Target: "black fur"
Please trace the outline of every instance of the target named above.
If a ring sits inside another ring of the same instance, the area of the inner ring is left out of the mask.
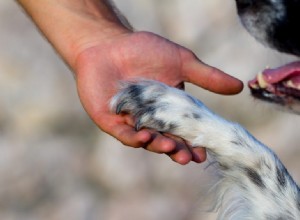
[[[253,24],[258,31],[263,32],[267,35],[263,40],[265,43],[279,51],[295,55],[300,56],[300,31],[298,30],[299,26],[300,16],[299,10],[300,8],[300,0],[236,0],[237,7],[238,13],[242,19],[242,22],[247,16],[251,16],[255,17]],[[252,35],[256,36],[257,33],[253,33],[253,28],[252,31],[250,26],[244,22],[245,26],[249,31]],[[267,27],[263,25],[267,23]],[[268,21],[269,18],[272,21]]]

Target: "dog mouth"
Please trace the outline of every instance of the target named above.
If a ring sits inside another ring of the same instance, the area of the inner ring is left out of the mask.
[[[256,98],[266,101],[274,103],[279,104],[299,114],[300,114],[300,61],[296,61],[277,68],[271,69],[265,69],[260,73],[252,80],[247,83],[249,87],[252,95]]]

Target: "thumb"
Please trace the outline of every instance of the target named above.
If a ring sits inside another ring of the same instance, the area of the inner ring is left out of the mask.
[[[236,94],[242,91],[243,87],[243,82],[229,75],[218,69],[208,65],[204,63],[194,56],[194,59],[187,62],[183,65],[183,73],[185,77],[185,81],[189,82],[208,90],[213,92],[221,94],[228,95]]]

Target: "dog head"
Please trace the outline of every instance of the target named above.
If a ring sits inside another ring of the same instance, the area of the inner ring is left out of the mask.
[[[300,19],[300,0],[236,0],[238,14],[239,14],[241,21],[250,34],[263,44],[282,52],[298,56],[300,56],[300,31],[298,30]],[[248,83],[253,96],[261,99],[279,104],[297,113],[300,113],[300,62],[293,62],[282,67],[271,69],[266,69],[253,80]]]

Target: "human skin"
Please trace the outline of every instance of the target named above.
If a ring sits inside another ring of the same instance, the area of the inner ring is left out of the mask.
[[[226,95],[237,94],[242,90],[243,86],[241,81],[224,73],[220,70],[205,64],[198,59],[193,52],[160,36],[150,32],[134,31],[122,22],[108,0],[20,0],[18,1],[37,26],[74,73],[77,85],[78,93],[82,104],[87,113],[100,129],[116,138],[125,145],[137,148],[142,147],[149,151],[168,154],[171,159],[180,164],[186,164],[192,161],[199,163],[205,161],[206,157],[205,149],[200,147],[192,148],[184,141],[172,136],[145,129],[135,131],[134,122],[130,116],[123,114],[117,115],[109,110],[109,101],[116,92],[120,81],[141,78],[157,80],[172,86],[183,88],[184,82],[189,82],[213,92]]]

